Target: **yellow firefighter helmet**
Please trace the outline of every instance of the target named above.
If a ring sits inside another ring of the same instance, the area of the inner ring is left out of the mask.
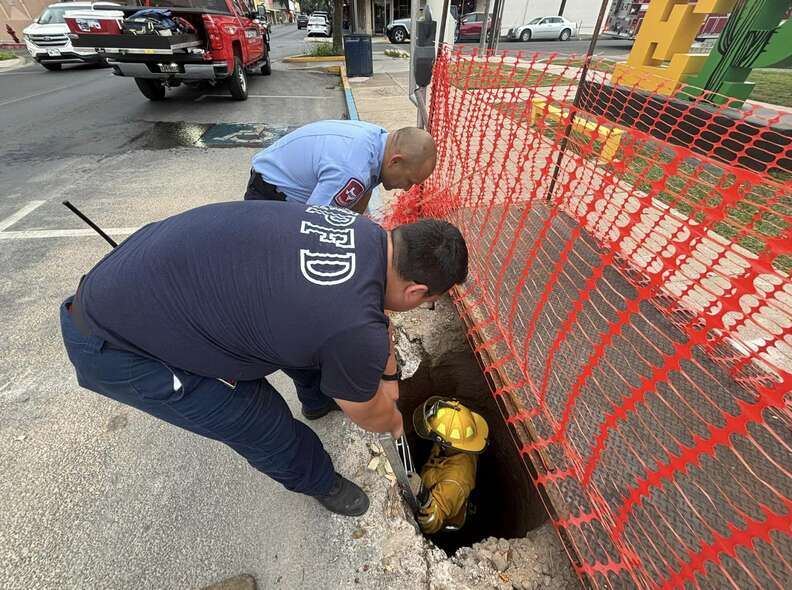
[[[488,439],[488,425],[482,416],[472,411],[456,399],[444,398],[437,396],[433,396],[417,407],[413,415],[413,421],[416,432],[420,437],[459,451],[476,454],[483,452],[487,445]]]

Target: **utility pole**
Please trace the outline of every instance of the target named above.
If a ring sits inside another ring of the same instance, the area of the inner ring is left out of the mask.
[[[505,5],[505,0],[495,0],[495,3],[493,11],[493,15],[492,34],[489,43],[489,47],[493,52],[498,50],[500,38],[500,34],[503,12]]]
[[[568,0],[561,0],[561,3],[559,9],[558,16],[563,16],[567,1]]]
[[[576,90],[568,116],[568,121],[560,141],[558,155],[556,160],[546,198],[548,203],[552,203],[553,195],[558,179],[563,158],[565,154],[574,123],[581,93],[586,85],[586,80],[591,59],[594,53],[608,4],[610,0],[602,0],[599,13],[583,66],[581,70]]]
[[[487,43],[487,35],[489,19],[489,13],[491,5],[491,0],[486,0],[485,8],[484,13],[484,19],[482,25],[482,29],[480,39],[479,52],[483,54]]]
[[[335,0],[334,6],[333,27],[333,45],[334,53],[339,54],[343,54],[342,28],[343,22],[343,0]]]

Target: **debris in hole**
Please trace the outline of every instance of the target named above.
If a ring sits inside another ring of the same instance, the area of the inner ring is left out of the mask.
[[[460,353],[469,350],[464,328],[449,298],[445,297],[436,302],[434,309],[418,308],[406,313],[391,314],[391,320],[396,336],[396,352],[403,379],[408,379],[414,376],[422,362],[432,363],[452,353]]]
[[[531,590],[547,589],[558,590],[579,590],[581,585],[567,556],[560,544],[557,534],[550,523],[545,524],[527,533],[524,538],[510,540],[489,538],[468,548],[461,548],[456,556],[437,568],[435,579],[441,576],[449,575],[458,581],[463,572],[476,569],[497,574],[499,580],[507,583],[498,587]]]
[[[396,478],[390,464],[385,456],[384,451],[380,445],[376,443],[368,443],[368,448],[373,457],[368,461],[367,469],[376,473],[381,476],[385,477],[389,482],[392,485],[396,483]]]

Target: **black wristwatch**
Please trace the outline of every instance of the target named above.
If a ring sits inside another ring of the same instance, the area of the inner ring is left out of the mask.
[[[381,378],[384,381],[400,381],[401,379],[401,371],[399,367],[397,365],[397,368],[395,372],[391,374],[383,374]]]

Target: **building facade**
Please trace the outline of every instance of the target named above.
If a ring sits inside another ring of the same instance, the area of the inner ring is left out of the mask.
[[[511,27],[524,23],[537,16],[558,15],[563,6],[563,16],[579,24],[581,34],[592,33],[599,7],[597,0],[505,0],[501,29],[503,35]],[[356,32],[372,34],[383,34],[387,24],[393,20],[411,17],[411,0],[345,0],[345,14],[349,14],[351,27]],[[6,24],[10,25],[20,39],[24,28],[55,0],[0,0],[0,41],[8,42],[12,39],[5,31]],[[298,0],[256,0],[256,5],[263,4],[271,22],[278,23],[294,22],[300,8]],[[482,12],[485,8],[486,0],[451,0],[450,4],[461,14],[477,11]],[[423,8],[426,0],[417,0]],[[490,11],[495,3],[491,0]]]
[[[53,3],[56,0],[0,0],[0,42],[12,42],[13,40],[6,30],[6,25],[10,26],[15,32],[19,40],[22,41],[22,30],[41,14],[48,5]]]
[[[256,6],[263,5],[268,16],[268,20],[273,23],[286,23],[295,22],[295,18],[299,11],[299,3],[294,0],[256,0]]]
[[[593,31],[600,5],[597,0],[505,0],[501,25],[501,32],[504,36],[510,27],[523,24],[538,16],[547,16],[562,15],[578,24],[580,34],[589,34]],[[375,34],[384,33],[385,26],[393,20],[411,17],[411,0],[345,0],[353,4],[352,15],[357,14],[357,20],[352,22],[356,32]],[[451,0],[450,5],[454,7],[457,14],[466,14],[472,12],[484,12],[488,0]],[[490,12],[494,9],[495,0],[490,0]],[[420,0],[421,8],[426,4],[425,0]]]

